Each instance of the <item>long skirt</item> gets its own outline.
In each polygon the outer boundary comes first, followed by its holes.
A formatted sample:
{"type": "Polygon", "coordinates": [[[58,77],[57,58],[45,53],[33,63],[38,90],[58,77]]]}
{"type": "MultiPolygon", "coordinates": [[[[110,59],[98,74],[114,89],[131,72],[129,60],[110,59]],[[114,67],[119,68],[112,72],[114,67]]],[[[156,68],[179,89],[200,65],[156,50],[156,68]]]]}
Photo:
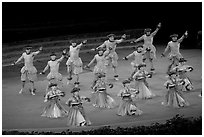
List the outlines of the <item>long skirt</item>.
{"type": "Polygon", "coordinates": [[[68,112],[67,119],[67,126],[71,126],[73,127],[77,126],[81,126],[90,125],[91,124],[90,120],[86,117],[84,110],[82,106],[74,106],[70,108],[68,112]]]}
{"type": "Polygon", "coordinates": [[[114,108],[116,105],[116,103],[114,99],[105,92],[100,92],[96,91],[98,92],[93,93],[93,106],[101,108],[114,108]]]}
{"type": "Polygon", "coordinates": [[[151,98],[155,96],[154,92],[153,94],[152,92],[148,87],[147,89],[147,85],[143,82],[145,81],[136,81],[136,88],[139,92],[139,93],[136,97],[136,98],[143,99],[147,99],[151,98]]]}
{"type": "Polygon", "coordinates": [[[45,108],[41,116],[52,118],[54,118],[65,117],[67,113],[67,112],[60,103],[59,100],[60,99],[51,99],[53,100],[49,100],[49,102],[47,106],[45,108]]]}
{"type": "Polygon", "coordinates": [[[121,116],[130,115],[141,115],[143,112],[139,109],[137,107],[132,101],[133,100],[122,100],[119,107],[118,112],[117,114],[121,116]]]}
{"type": "Polygon", "coordinates": [[[173,90],[168,90],[167,94],[165,95],[165,99],[163,103],[162,101],[162,105],[175,107],[176,108],[184,107],[185,106],[189,106],[189,104],[185,99],[181,93],[176,91],[172,89],[173,90]]]}

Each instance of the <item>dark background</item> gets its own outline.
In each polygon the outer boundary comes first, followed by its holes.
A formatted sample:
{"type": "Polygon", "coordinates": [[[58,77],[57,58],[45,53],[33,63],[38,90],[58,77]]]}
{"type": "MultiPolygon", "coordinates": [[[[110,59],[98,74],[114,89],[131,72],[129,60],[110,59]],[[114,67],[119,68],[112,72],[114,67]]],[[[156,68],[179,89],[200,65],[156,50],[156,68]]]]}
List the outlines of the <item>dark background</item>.
{"type": "Polygon", "coordinates": [[[202,2],[166,2],[162,3],[158,2],[143,2],[145,3],[137,2],[81,2],[46,2],[42,3],[26,2],[3,2],[2,5],[3,6],[2,11],[3,43],[32,39],[73,34],[89,33],[121,30],[143,28],[149,27],[155,29],[156,25],[160,22],[162,23],[162,28],[158,34],[159,40],[161,42],[169,41],[169,35],[173,33],[177,33],[181,36],[187,29],[189,32],[188,44],[195,42],[197,36],[197,32],[202,29],[202,2]]]}

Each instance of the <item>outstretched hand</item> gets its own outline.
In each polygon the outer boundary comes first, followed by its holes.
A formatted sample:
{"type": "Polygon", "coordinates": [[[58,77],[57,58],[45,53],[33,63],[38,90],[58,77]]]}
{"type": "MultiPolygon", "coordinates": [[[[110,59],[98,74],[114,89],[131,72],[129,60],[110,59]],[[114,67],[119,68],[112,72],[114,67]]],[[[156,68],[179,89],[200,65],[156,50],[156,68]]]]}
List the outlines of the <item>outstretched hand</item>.
{"type": "Polygon", "coordinates": [[[126,34],[123,34],[121,37],[121,38],[126,39],[126,34]]]}
{"type": "Polygon", "coordinates": [[[86,44],[87,42],[87,40],[85,40],[81,43],[86,44]]]}
{"type": "Polygon", "coordinates": [[[161,28],[161,24],[160,22],[157,26],[157,28],[161,28]]]}
{"type": "Polygon", "coordinates": [[[16,65],[15,60],[12,64],[11,62],[11,66],[12,66],[16,65]]]}
{"type": "Polygon", "coordinates": [[[42,45],[39,49],[39,51],[42,51],[43,49],[42,45]]]}
{"type": "Polygon", "coordinates": [[[183,34],[186,36],[188,36],[188,31],[187,31],[183,34]]]}
{"type": "Polygon", "coordinates": [[[63,54],[66,54],[66,49],[64,49],[63,52],[63,54]]]}

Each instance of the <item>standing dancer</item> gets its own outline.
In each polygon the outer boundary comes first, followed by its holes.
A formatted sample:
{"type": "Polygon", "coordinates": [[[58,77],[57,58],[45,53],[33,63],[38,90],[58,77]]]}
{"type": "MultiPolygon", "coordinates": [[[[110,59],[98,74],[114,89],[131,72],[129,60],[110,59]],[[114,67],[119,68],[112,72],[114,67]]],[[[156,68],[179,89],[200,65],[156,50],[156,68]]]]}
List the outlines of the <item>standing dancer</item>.
{"type": "Polygon", "coordinates": [[[77,45],[77,43],[72,40],[69,42],[71,43],[69,53],[70,56],[66,63],[67,66],[68,78],[67,78],[68,80],[67,84],[69,84],[72,79],[72,76],[73,74],[76,75],[76,82],[74,83],[76,88],[77,87],[79,86],[79,74],[82,73],[83,69],[82,67],[83,65],[81,58],[79,56],[79,52],[82,45],[86,44],[87,40],[85,40],[81,43],[77,45]]]}
{"type": "Polygon", "coordinates": [[[83,105],[82,107],[83,101],[87,101],[90,102],[90,99],[86,97],[83,97],[79,95],[80,88],[76,87],[74,87],[71,92],[72,94],[73,92],[73,95],[71,99],[70,97],[66,103],[70,108],[69,109],[67,117],[68,119],[67,125],[70,126],[80,126],[91,125],[91,123],[89,119],[87,117],[84,110],[83,105]]]}
{"type": "Polygon", "coordinates": [[[133,72],[130,77],[129,80],[133,81],[131,80],[133,80],[133,76],[138,70],[138,65],[142,64],[143,62],[143,55],[144,57],[143,47],[144,46],[140,45],[136,47],[136,51],[135,51],[122,59],[127,60],[131,57],[134,56],[135,58],[135,60],[131,62],[132,68],[133,68],[133,72]]]}
{"type": "Polygon", "coordinates": [[[112,69],[113,67],[114,73],[114,78],[115,80],[119,80],[118,78],[119,76],[117,72],[117,68],[118,62],[117,64],[118,56],[115,50],[116,50],[117,43],[118,44],[122,42],[123,42],[126,37],[126,35],[125,34],[121,36],[121,39],[117,40],[114,39],[115,35],[113,34],[110,34],[106,37],[110,38],[103,43],[103,44],[96,48],[97,50],[100,47],[104,48],[105,46],[106,50],[104,53],[105,54],[109,53],[108,54],[108,56],[106,58],[106,63],[107,67],[109,65],[111,65],[112,69]]]}
{"type": "Polygon", "coordinates": [[[169,80],[166,81],[164,85],[168,90],[166,96],[165,94],[165,99],[163,103],[162,101],[162,105],[175,107],[176,108],[184,107],[185,106],[189,106],[189,104],[185,99],[179,90],[179,86],[183,84],[184,82],[184,81],[178,78],[176,74],[176,72],[171,71],[167,74],[169,75],[169,80]]]}
{"type": "MultiPolygon", "coordinates": [[[[47,65],[44,69],[40,74],[45,74],[45,73],[50,67],[50,72],[47,76],[47,81],[48,79],[49,83],[48,85],[52,83],[57,84],[61,86],[63,85],[62,81],[63,77],[62,76],[59,72],[59,66],[62,61],[64,58],[66,54],[66,50],[63,50],[61,58],[57,59],[56,60],[56,55],[53,51],[50,56],[51,60],[49,61],[48,61],[47,65]]],[[[48,91],[48,87],[47,86],[46,92],[48,91]]]]}
{"type": "Polygon", "coordinates": [[[104,80],[105,75],[103,74],[99,74],[98,77],[98,79],[94,87],[92,88],[96,91],[94,92],[93,93],[93,106],[101,108],[113,108],[117,105],[116,104],[115,100],[111,97],[110,96],[107,92],[106,89],[107,91],[107,86],[108,84],[111,89],[113,86],[113,84],[110,84],[106,83],[105,78],[104,80]]]}
{"type": "Polygon", "coordinates": [[[182,86],[182,91],[189,91],[193,89],[193,87],[192,83],[186,73],[189,72],[193,71],[193,67],[188,65],[185,65],[185,64],[187,60],[183,59],[185,58],[180,58],[178,66],[172,69],[176,71],[180,79],[181,79],[185,82],[184,83],[182,86]]]}
{"type": "Polygon", "coordinates": [[[98,74],[102,74],[106,75],[107,69],[105,63],[106,59],[105,59],[108,54],[107,51],[105,55],[103,48],[98,48],[98,54],[96,54],[90,63],[86,66],[84,67],[86,68],[90,68],[90,67],[94,62],[95,60],[97,63],[94,68],[94,71],[93,72],[95,76],[94,77],[93,83],[91,87],[93,88],[96,83],[96,82],[98,79],[98,74]]]}
{"type": "Polygon", "coordinates": [[[118,109],[118,113],[117,114],[121,116],[130,115],[141,115],[143,112],[140,110],[138,108],[135,104],[132,99],[132,97],[135,97],[139,92],[134,89],[130,88],[130,82],[129,80],[125,80],[121,83],[123,83],[124,89],[122,90],[121,91],[118,95],[119,96],[123,99],[122,100],[118,109]]]}
{"type": "Polygon", "coordinates": [[[146,78],[150,78],[152,77],[152,73],[149,73],[143,69],[147,66],[144,64],[140,64],[138,67],[138,71],[134,74],[133,78],[135,79],[135,83],[136,87],[135,85],[136,89],[140,92],[139,93],[136,98],[144,99],[148,99],[154,97],[155,95],[156,94],[152,93],[148,87],[148,82],[147,84],[146,78]]]}
{"type": "Polygon", "coordinates": [[[157,26],[157,27],[155,31],[151,33],[151,29],[149,28],[145,29],[144,32],[145,34],[143,35],[139,38],[134,41],[135,43],[139,41],[144,40],[144,44],[143,47],[145,51],[144,56],[144,57],[143,61],[145,62],[147,58],[149,60],[151,67],[151,69],[149,70],[154,71],[155,69],[153,63],[153,58],[157,59],[156,58],[156,49],[154,45],[153,44],[153,39],[155,35],[156,35],[158,31],[161,27],[161,23],[160,22],[157,26]]]}
{"type": "Polygon", "coordinates": [[[41,116],[46,117],[53,118],[57,118],[66,116],[67,112],[62,106],[60,103],[60,99],[59,98],[60,96],[64,97],[65,95],[65,93],[59,90],[57,86],[57,84],[50,83],[52,84],[49,85],[49,89],[52,89],[45,95],[45,99],[44,102],[48,102],[49,100],[49,102],[43,111],[43,112],[41,116]]]}
{"type": "Polygon", "coordinates": [[[180,58],[184,58],[183,57],[180,52],[179,49],[180,51],[180,43],[184,40],[182,39],[187,38],[188,34],[187,30],[180,39],[176,39],[178,38],[178,34],[174,34],[170,36],[172,39],[172,41],[170,41],[165,49],[165,50],[161,55],[161,57],[165,57],[167,52],[170,50],[169,56],[168,57],[171,63],[170,64],[168,67],[167,73],[171,71],[171,69],[177,65],[178,65],[178,62],[180,58]]]}
{"type": "Polygon", "coordinates": [[[19,94],[22,94],[23,91],[25,86],[26,79],[28,79],[30,83],[31,84],[30,89],[29,89],[32,95],[35,95],[36,88],[35,90],[34,86],[34,81],[38,80],[37,79],[37,69],[34,67],[33,62],[35,56],[39,54],[42,50],[42,47],[40,47],[38,51],[34,52],[31,52],[31,47],[27,46],[25,51],[19,59],[16,62],[15,61],[13,65],[15,65],[23,59],[24,59],[24,65],[21,70],[21,75],[22,87],[20,91],[19,90],[19,94]]]}

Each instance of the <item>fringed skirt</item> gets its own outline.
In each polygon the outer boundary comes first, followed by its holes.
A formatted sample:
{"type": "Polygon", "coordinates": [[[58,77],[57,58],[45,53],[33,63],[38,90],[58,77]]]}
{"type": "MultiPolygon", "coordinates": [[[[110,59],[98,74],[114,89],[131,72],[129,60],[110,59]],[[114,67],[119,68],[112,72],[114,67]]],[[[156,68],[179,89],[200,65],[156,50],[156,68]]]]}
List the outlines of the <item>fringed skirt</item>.
{"type": "Polygon", "coordinates": [[[83,107],[77,106],[73,106],[75,107],[71,107],[68,112],[67,119],[67,126],[71,126],[73,127],[77,126],[81,126],[90,125],[91,124],[90,120],[86,117],[83,107]]]}
{"type": "Polygon", "coordinates": [[[181,93],[173,90],[168,90],[167,95],[166,93],[164,102],[161,103],[166,106],[171,106],[177,108],[183,107],[185,106],[189,106],[189,104],[185,99],[181,93]]]}
{"type": "Polygon", "coordinates": [[[95,92],[95,94],[94,92],[92,96],[93,102],[93,106],[101,108],[112,108],[116,107],[116,103],[114,99],[109,95],[105,92],[95,92]]]}
{"type": "Polygon", "coordinates": [[[53,100],[49,100],[48,104],[45,108],[41,116],[45,117],[54,118],[65,117],[67,113],[66,111],[60,103],[58,99],[51,99],[53,100]]]}
{"type": "Polygon", "coordinates": [[[147,84],[144,84],[144,81],[136,81],[136,86],[137,84],[136,88],[139,92],[139,93],[136,97],[136,98],[143,99],[147,99],[151,98],[155,96],[154,92],[153,94],[152,92],[148,87],[147,89],[147,84]]]}
{"type": "Polygon", "coordinates": [[[120,105],[118,109],[118,113],[117,114],[121,116],[130,115],[141,115],[143,112],[139,109],[137,107],[132,101],[133,100],[122,100],[122,103],[121,101],[120,105]]]}

